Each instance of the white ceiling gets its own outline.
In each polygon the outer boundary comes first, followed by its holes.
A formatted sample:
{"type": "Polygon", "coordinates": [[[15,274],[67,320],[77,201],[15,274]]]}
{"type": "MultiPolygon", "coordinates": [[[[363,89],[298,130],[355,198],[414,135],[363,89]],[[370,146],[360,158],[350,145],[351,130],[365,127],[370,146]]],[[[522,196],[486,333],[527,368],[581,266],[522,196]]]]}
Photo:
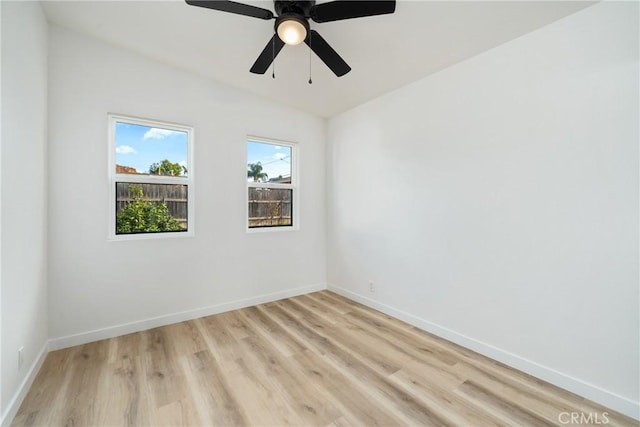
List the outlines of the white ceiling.
{"type": "MultiPolygon", "coordinates": [[[[275,62],[276,79],[272,79],[271,70],[264,75],[251,74],[248,70],[273,34],[273,22],[190,6],[182,1],[43,1],[43,7],[50,22],[97,38],[230,85],[323,117],[332,116],[573,13],[594,3],[577,1],[398,1],[395,14],[318,24],[310,23],[353,68],[345,77],[338,78],[313,54],[311,58],[313,85],[308,84],[310,54],[306,45],[285,46],[275,62]]],[[[250,4],[273,10],[273,1],[245,1],[250,4]]]]}

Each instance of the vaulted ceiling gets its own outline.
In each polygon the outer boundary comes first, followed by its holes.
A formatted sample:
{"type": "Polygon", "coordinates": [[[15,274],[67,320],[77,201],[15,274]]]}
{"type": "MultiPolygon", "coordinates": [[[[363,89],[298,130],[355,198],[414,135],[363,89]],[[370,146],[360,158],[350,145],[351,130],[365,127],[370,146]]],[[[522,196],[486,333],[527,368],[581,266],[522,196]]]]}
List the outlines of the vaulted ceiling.
{"type": "MultiPolygon", "coordinates": [[[[273,33],[273,22],[190,6],[179,0],[169,1],[42,1],[48,21],[128,49],[215,80],[323,117],[329,117],[520,36],[593,4],[593,2],[565,1],[398,1],[395,14],[318,24],[311,22],[311,27],[319,32],[353,69],[350,73],[338,79],[304,44],[285,47],[275,61],[275,80],[271,76],[271,69],[264,75],[249,74],[249,69],[273,33]],[[314,84],[308,84],[310,71],[314,84]]],[[[246,3],[273,10],[273,1],[247,1],[246,3]]]]}

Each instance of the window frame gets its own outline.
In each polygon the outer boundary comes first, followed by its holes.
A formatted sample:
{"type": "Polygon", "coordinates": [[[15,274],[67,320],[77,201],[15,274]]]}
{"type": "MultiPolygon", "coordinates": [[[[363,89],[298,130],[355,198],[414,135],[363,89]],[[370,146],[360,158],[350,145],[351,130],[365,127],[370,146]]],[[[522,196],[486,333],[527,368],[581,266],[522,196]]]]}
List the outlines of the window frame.
{"type": "Polygon", "coordinates": [[[109,192],[108,240],[113,241],[177,238],[194,237],[195,229],[194,154],[193,144],[194,138],[194,127],[165,121],[142,118],[120,114],[108,113],[108,178],[109,192]],[[187,185],[187,231],[173,232],[157,232],[126,234],[116,234],[116,184],[119,183],[164,184],[187,185]],[[176,177],[172,176],[125,174],[116,173],[115,151],[116,147],[116,136],[115,127],[117,122],[126,123],[143,126],[155,127],[187,133],[187,176],[176,177]]]}
{"type": "Polygon", "coordinates": [[[299,147],[297,142],[247,135],[245,140],[244,163],[244,179],[246,183],[245,194],[245,229],[247,233],[281,232],[296,231],[300,230],[300,220],[299,209],[300,203],[299,198],[299,178],[298,174],[299,154],[299,147]],[[248,180],[246,175],[248,155],[248,142],[253,142],[288,147],[291,151],[291,184],[274,183],[264,182],[253,182],[248,180]],[[279,226],[249,227],[249,188],[292,189],[292,224],[279,226]]]}

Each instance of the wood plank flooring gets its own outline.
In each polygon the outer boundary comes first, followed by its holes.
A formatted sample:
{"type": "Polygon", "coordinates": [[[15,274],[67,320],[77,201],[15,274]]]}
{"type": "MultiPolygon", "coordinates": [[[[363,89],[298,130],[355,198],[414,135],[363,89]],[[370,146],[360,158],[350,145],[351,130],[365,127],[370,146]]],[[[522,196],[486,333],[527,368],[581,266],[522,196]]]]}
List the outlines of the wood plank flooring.
{"type": "Polygon", "coordinates": [[[187,426],[286,426],[341,426],[452,425],[465,426],[522,425],[540,426],[561,425],[575,412],[591,416],[590,421],[608,419],[609,425],[638,426],[637,421],[591,402],[330,292],[323,291],[52,352],[48,355],[12,426],[142,426],[146,425],[187,426]]]}

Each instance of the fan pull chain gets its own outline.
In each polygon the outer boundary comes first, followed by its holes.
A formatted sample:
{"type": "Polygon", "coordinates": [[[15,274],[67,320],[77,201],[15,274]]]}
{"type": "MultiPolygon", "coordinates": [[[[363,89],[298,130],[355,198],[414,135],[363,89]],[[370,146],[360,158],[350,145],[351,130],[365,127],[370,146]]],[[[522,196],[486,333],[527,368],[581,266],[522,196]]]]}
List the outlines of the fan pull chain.
{"type": "Polygon", "coordinates": [[[309,79],[308,83],[311,84],[312,84],[311,71],[311,63],[312,57],[311,53],[312,49],[311,48],[312,38],[312,34],[313,33],[309,32],[309,79]]]}
{"type": "Polygon", "coordinates": [[[274,37],[272,37],[272,79],[275,79],[275,28],[274,30],[274,37]]]}

